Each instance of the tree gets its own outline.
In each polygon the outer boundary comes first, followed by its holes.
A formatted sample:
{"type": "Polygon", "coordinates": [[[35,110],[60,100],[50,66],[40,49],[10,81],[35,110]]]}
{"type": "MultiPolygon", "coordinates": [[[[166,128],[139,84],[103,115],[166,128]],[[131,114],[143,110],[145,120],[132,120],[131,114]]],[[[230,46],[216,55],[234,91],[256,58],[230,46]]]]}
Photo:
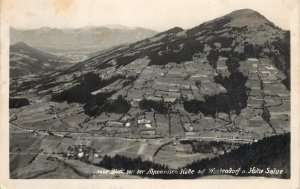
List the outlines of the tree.
{"type": "Polygon", "coordinates": [[[211,49],[208,55],[207,56],[207,60],[208,60],[210,65],[211,65],[215,70],[217,66],[217,62],[219,57],[219,51],[216,49],[211,49]]]}
{"type": "Polygon", "coordinates": [[[226,62],[226,66],[227,66],[230,73],[232,74],[236,72],[240,65],[239,62],[239,58],[235,57],[229,57],[226,62]]]}
{"type": "Polygon", "coordinates": [[[246,43],[244,47],[245,56],[249,58],[250,57],[256,57],[256,54],[254,46],[252,44],[246,43]]]}

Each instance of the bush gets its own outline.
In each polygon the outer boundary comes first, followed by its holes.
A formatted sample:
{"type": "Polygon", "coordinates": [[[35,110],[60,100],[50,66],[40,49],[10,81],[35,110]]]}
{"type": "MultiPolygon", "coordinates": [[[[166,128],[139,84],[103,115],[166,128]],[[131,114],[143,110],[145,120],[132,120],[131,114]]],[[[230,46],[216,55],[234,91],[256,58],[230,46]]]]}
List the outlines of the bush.
{"type": "Polygon", "coordinates": [[[28,99],[24,98],[9,98],[9,108],[19,108],[24,106],[29,105],[29,103],[28,99]]]}
{"type": "Polygon", "coordinates": [[[219,51],[216,49],[211,49],[207,57],[207,61],[208,60],[210,65],[211,65],[215,70],[217,66],[217,62],[219,57],[219,51]]]}
{"type": "Polygon", "coordinates": [[[232,74],[237,71],[237,69],[240,67],[239,60],[240,62],[239,58],[235,57],[232,57],[232,56],[228,58],[226,62],[226,66],[227,66],[230,73],[232,74]]]}
{"type": "Polygon", "coordinates": [[[139,104],[140,109],[148,111],[152,111],[153,110],[161,114],[165,114],[168,113],[168,109],[169,109],[167,105],[168,104],[166,104],[162,101],[156,101],[144,99],[140,101],[139,104]]]}

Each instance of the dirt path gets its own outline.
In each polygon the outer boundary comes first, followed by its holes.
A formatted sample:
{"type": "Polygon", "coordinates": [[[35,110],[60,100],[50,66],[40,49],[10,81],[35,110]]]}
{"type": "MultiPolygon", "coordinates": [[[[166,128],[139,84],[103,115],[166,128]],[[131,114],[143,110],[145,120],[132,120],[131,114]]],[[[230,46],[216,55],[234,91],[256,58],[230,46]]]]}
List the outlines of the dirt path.
{"type": "Polygon", "coordinates": [[[141,155],[142,154],[143,154],[146,148],[147,144],[143,143],[140,145],[139,151],[138,149],[137,154],[141,155]]]}

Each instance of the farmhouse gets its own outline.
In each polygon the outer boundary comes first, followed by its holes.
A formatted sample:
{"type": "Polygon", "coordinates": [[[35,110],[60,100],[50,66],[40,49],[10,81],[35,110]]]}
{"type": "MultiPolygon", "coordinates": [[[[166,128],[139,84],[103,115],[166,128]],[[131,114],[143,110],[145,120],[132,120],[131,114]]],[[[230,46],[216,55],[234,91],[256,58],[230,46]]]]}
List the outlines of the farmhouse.
{"type": "Polygon", "coordinates": [[[258,59],[256,58],[248,58],[247,61],[251,61],[258,62],[258,59]]]}
{"type": "Polygon", "coordinates": [[[146,101],[147,100],[150,100],[156,102],[158,102],[162,101],[162,98],[153,96],[145,96],[146,101]]]}
{"type": "Polygon", "coordinates": [[[171,103],[175,103],[177,99],[178,98],[172,97],[166,97],[168,98],[164,98],[164,102],[171,103]]]}
{"type": "Polygon", "coordinates": [[[155,135],[156,133],[156,131],[154,130],[144,130],[140,131],[140,134],[145,135],[155,135]]]}
{"type": "Polygon", "coordinates": [[[106,126],[109,127],[123,127],[124,124],[121,122],[114,121],[110,121],[106,123],[106,126]]]}
{"type": "Polygon", "coordinates": [[[147,124],[151,123],[151,121],[146,119],[139,119],[138,122],[138,124],[147,124]]]}

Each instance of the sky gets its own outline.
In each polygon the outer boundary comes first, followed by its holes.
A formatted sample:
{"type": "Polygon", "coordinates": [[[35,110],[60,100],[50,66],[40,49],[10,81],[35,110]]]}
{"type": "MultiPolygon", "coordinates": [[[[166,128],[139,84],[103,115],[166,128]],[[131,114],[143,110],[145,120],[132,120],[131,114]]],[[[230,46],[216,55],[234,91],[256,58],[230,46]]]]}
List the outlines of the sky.
{"type": "Polygon", "coordinates": [[[22,29],[30,29],[44,27],[71,28],[75,28],[91,26],[116,25],[122,25],[130,27],[142,27],[159,31],[163,31],[176,26],[186,29],[196,26],[204,22],[224,15],[239,9],[249,8],[259,12],[276,25],[287,30],[290,28],[290,12],[294,7],[294,0],[201,0],[0,0],[1,4],[2,12],[7,16],[10,26],[22,29]]]}

